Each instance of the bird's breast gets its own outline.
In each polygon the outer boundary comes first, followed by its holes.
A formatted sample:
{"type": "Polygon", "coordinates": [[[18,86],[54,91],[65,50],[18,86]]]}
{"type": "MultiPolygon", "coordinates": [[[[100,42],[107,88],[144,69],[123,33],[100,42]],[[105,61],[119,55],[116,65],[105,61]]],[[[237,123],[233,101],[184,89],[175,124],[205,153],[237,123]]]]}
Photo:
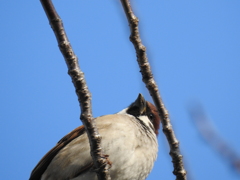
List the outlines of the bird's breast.
{"type": "MultiPolygon", "coordinates": [[[[99,132],[102,137],[102,143],[103,153],[109,155],[109,159],[112,164],[110,171],[111,178],[114,180],[138,180],[145,179],[150,172],[156,159],[157,155],[158,147],[156,135],[153,131],[146,133],[145,129],[141,127],[141,125],[132,115],[115,114],[99,117],[96,120],[96,124],[99,132]]],[[[59,152],[52,160],[42,177],[42,180],[48,180],[55,179],[62,180],[67,179],[82,180],[97,179],[95,172],[91,168],[86,171],[82,171],[93,162],[90,154],[90,148],[88,138],[86,133],[83,134],[74,139],[63,148],[59,152]]]]}

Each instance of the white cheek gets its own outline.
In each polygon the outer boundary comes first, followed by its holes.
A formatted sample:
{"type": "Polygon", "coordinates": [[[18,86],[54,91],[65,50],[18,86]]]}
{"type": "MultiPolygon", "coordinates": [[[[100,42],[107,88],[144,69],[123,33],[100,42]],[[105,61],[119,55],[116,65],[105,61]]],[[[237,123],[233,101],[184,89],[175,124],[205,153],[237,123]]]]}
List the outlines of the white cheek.
{"type": "MultiPolygon", "coordinates": [[[[144,115],[137,117],[147,126],[154,130],[154,127],[152,123],[149,119],[148,116],[144,115]]],[[[127,113],[128,108],[126,108],[117,113],[118,114],[123,114],[133,117],[133,116],[127,113]]]]}
{"type": "Polygon", "coordinates": [[[145,125],[150,126],[152,129],[153,125],[152,123],[149,119],[148,116],[144,115],[145,116],[139,116],[139,119],[143,121],[145,125]]]}

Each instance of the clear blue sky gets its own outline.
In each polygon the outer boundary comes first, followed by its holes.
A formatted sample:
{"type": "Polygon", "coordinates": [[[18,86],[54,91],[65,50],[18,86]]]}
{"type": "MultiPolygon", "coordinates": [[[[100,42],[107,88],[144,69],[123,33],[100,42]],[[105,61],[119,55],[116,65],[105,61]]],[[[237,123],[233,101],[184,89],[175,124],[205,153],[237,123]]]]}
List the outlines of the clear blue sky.
{"type": "MultiPolygon", "coordinates": [[[[240,82],[240,1],[236,0],[158,1],[135,0],[132,2],[135,13],[140,18],[140,31],[143,42],[146,46],[149,59],[163,99],[168,110],[177,136],[181,143],[181,149],[192,180],[210,179],[227,180],[236,180],[240,178],[218,154],[203,142],[189,116],[187,109],[188,103],[193,100],[201,102],[215,127],[221,135],[236,151],[240,153],[239,132],[240,122],[240,82]]],[[[67,74],[67,67],[57,45],[55,38],[39,0],[34,1],[1,1],[0,6],[1,28],[0,39],[1,63],[0,80],[1,84],[0,93],[1,110],[0,115],[0,139],[1,143],[0,164],[1,179],[28,179],[31,171],[43,155],[62,137],[73,129],[81,124],[79,117],[80,112],[78,102],[70,78],[67,74]]],[[[92,95],[93,113],[95,117],[120,111],[134,101],[138,94],[143,93],[147,100],[151,100],[142,82],[136,60],[135,52],[132,45],[129,41],[129,28],[119,1],[115,0],[95,1],[55,1],[54,3],[62,19],[72,45],[78,57],[92,95]]],[[[176,179],[171,173],[173,169],[165,137],[161,131],[159,138],[159,153],[157,162],[148,180],[155,180],[159,179],[170,180],[176,179]]]]}

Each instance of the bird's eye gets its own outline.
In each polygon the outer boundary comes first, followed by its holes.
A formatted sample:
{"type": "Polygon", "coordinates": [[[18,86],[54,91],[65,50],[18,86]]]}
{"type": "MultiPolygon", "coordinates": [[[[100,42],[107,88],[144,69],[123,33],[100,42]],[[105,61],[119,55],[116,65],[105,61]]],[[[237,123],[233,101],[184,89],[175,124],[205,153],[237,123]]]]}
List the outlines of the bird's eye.
{"type": "Polygon", "coordinates": [[[154,116],[151,112],[148,116],[148,117],[152,122],[154,117],[154,116]]]}

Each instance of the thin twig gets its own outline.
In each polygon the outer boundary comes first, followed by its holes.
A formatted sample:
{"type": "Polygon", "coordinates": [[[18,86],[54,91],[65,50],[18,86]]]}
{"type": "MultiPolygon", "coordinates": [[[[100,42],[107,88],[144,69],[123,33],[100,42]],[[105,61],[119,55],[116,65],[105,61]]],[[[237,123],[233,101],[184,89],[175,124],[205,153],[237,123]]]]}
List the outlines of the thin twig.
{"type": "Polygon", "coordinates": [[[66,63],[68,67],[68,73],[72,79],[72,81],[75,87],[76,92],[81,109],[81,115],[80,119],[81,119],[85,127],[86,132],[87,132],[90,144],[91,150],[91,154],[98,177],[99,180],[111,180],[109,173],[108,168],[109,170],[109,165],[107,162],[106,155],[103,155],[102,150],[100,146],[101,142],[101,137],[98,132],[96,127],[95,122],[92,116],[91,103],[91,95],[89,91],[84,77],[84,73],[79,69],[78,59],[73,50],[68,39],[65,31],[63,25],[62,21],[60,17],[57,13],[51,1],[52,0],[40,0],[53,30],[57,39],[59,48],[63,55],[66,63]]]}
{"type": "Polygon", "coordinates": [[[177,140],[171,125],[169,117],[168,112],[165,107],[159,93],[157,85],[153,77],[147,57],[146,53],[146,49],[144,45],[142,44],[139,33],[138,26],[138,19],[134,14],[131,8],[131,6],[129,0],[121,0],[121,2],[128,20],[131,32],[130,39],[134,46],[136,51],[137,59],[141,72],[143,78],[142,79],[146,86],[149,92],[152,97],[155,104],[157,108],[162,121],[163,128],[163,132],[164,132],[167,138],[170,148],[170,154],[172,158],[174,169],[173,173],[176,175],[176,179],[179,180],[185,180],[186,178],[186,172],[183,165],[183,159],[182,161],[183,156],[180,154],[179,145],[179,141],[177,140]]]}
{"type": "Polygon", "coordinates": [[[192,104],[188,110],[190,115],[200,134],[204,141],[208,143],[211,147],[217,151],[221,157],[228,161],[231,166],[236,172],[240,173],[240,157],[238,153],[224,140],[214,126],[201,105],[196,103],[197,104],[192,104]]]}

